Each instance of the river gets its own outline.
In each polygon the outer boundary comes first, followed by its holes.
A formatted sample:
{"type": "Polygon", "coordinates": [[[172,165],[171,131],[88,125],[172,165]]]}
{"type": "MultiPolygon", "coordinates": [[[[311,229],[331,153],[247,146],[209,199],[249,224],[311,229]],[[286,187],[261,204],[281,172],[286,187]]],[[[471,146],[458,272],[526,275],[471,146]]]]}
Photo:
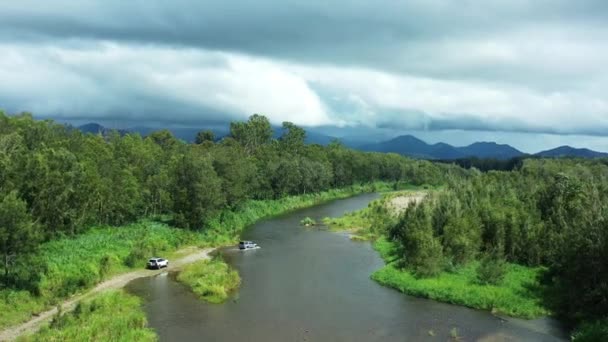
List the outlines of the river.
{"type": "Polygon", "coordinates": [[[528,321],[497,318],[490,313],[408,296],[380,285],[370,279],[370,274],[384,265],[369,243],[349,241],[348,235],[299,226],[300,219],[309,216],[319,221],[326,216],[340,216],[345,212],[363,208],[378,195],[366,194],[317,206],[259,222],[245,231],[243,239],[256,241],[263,248],[244,252],[230,247],[221,251],[225,260],[239,271],[243,282],[240,289],[229,302],[218,305],[204,303],[165,273],[154,277],[138,279],[128,285],[128,291],[142,297],[149,324],[158,334],[162,341],[422,341],[447,341],[454,328],[463,341],[560,341],[560,329],[554,321],[547,319],[528,321]]]}

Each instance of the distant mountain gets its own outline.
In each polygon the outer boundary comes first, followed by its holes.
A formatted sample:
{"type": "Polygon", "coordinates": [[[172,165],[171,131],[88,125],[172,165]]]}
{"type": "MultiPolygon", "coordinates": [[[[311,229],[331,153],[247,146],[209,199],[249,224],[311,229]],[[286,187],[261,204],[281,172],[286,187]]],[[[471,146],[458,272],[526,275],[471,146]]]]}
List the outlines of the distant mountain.
{"type": "Polygon", "coordinates": [[[124,135],[130,132],[126,130],[118,129],[116,130],[107,128],[99,124],[95,123],[89,123],[77,127],[77,129],[84,133],[99,134],[105,135],[112,131],[117,131],[120,135],[124,135]]]}
{"type": "Polygon", "coordinates": [[[509,145],[503,144],[498,144],[494,142],[477,142],[467,146],[458,148],[465,156],[470,157],[487,158],[502,159],[500,160],[510,159],[524,155],[524,153],[516,149],[509,145]]]}
{"type": "Polygon", "coordinates": [[[511,158],[524,155],[525,154],[508,145],[503,145],[490,142],[479,142],[463,147],[457,147],[444,143],[429,144],[411,135],[403,135],[384,142],[362,146],[361,149],[366,151],[391,152],[418,158],[449,160],[471,157],[502,159],[511,159],[511,158]]]}
{"type": "Polygon", "coordinates": [[[77,127],[78,129],[84,133],[90,133],[94,134],[101,133],[107,130],[106,129],[106,128],[96,123],[89,123],[77,127]]]}
{"type": "Polygon", "coordinates": [[[568,146],[562,146],[549,150],[543,151],[535,154],[535,156],[545,157],[549,158],[570,157],[593,158],[601,158],[608,157],[608,153],[599,152],[584,148],[575,148],[568,146]]]}
{"type": "MultiPolygon", "coordinates": [[[[444,143],[429,144],[411,135],[399,136],[389,140],[375,143],[365,143],[364,137],[357,140],[353,137],[337,138],[313,131],[307,130],[306,143],[326,145],[335,140],[341,141],[347,146],[358,150],[391,153],[395,153],[421,159],[442,160],[452,160],[473,157],[484,159],[492,159],[507,160],[517,157],[526,156],[526,154],[509,145],[492,142],[478,142],[462,147],[457,147],[444,143]]],[[[561,146],[554,149],[540,152],[533,155],[534,156],[549,158],[568,157],[593,158],[601,158],[608,157],[608,153],[599,152],[583,148],[575,148],[568,146],[561,146]]],[[[168,128],[176,138],[189,142],[193,142],[198,132],[207,128],[168,128]]],[[[100,134],[107,134],[113,130],[96,123],[89,123],[76,128],[85,133],[100,134]]],[[[142,137],[163,128],[156,128],[140,126],[118,131],[122,135],[130,133],[139,133],[142,137]]],[[[211,129],[219,139],[230,134],[227,129],[211,129]]],[[[275,126],[273,135],[277,139],[282,133],[281,128],[275,126]]]]}
{"type": "Polygon", "coordinates": [[[430,159],[456,159],[466,157],[458,149],[450,145],[443,143],[439,143],[431,145],[411,135],[405,135],[403,136],[399,136],[390,140],[378,143],[361,146],[360,149],[367,151],[394,153],[405,155],[417,158],[430,159]]]}

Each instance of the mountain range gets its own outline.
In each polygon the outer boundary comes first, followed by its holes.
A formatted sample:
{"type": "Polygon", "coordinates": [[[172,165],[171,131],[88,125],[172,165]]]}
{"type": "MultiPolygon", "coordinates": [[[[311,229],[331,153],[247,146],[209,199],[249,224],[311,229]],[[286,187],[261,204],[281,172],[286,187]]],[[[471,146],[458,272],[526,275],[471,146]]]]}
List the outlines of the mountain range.
{"type": "MultiPolygon", "coordinates": [[[[358,150],[391,153],[395,153],[415,158],[435,160],[453,160],[474,157],[482,159],[493,159],[506,160],[518,157],[531,156],[552,158],[563,157],[598,158],[608,157],[608,153],[599,152],[584,148],[576,148],[569,146],[562,146],[530,155],[520,151],[510,145],[491,142],[477,142],[467,146],[459,147],[444,143],[429,144],[411,135],[404,135],[380,142],[362,142],[360,138],[356,140],[347,138],[338,138],[307,130],[306,142],[310,144],[318,144],[325,145],[334,140],[339,140],[348,147],[358,150]]],[[[197,133],[202,128],[170,128],[169,130],[179,139],[189,142],[193,142],[197,133]]],[[[96,123],[91,123],[76,127],[83,132],[97,134],[106,134],[112,130],[96,123]]],[[[134,132],[145,136],[158,129],[149,127],[134,127],[128,129],[118,130],[120,134],[134,132]]],[[[222,137],[228,135],[228,130],[213,130],[217,137],[222,137]]],[[[274,136],[279,137],[281,133],[281,128],[274,128],[274,136]]]]}

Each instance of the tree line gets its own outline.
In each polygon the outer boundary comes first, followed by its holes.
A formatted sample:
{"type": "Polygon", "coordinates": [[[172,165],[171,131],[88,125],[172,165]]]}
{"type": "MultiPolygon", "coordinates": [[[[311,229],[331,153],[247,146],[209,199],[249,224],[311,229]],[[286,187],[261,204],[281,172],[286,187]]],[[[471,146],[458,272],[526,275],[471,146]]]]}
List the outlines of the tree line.
{"type": "Polygon", "coordinates": [[[544,281],[548,288],[547,299],[557,313],[572,322],[605,318],[608,313],[608,202],[608,167],[605,160],[547,159],[526,159],[520,168],[512,172],[492,171],[465,178],[451,178],[446,189],[419,205],[408,208],[396,224],[389,227],[387,231],[391,238],[402,246],[403,262],[419,276],[433,276],[446,269],[476,260],[482,260],[482,272],[490,283],[499,281],[502,266],[507,262],[530,266],[543,266],[547,268],[544,281]]]}
{"type": "Polygon", "coordinates": [[[277,199],[284,196],[310,193],[372,181],[405,182],[416,184],[438,184],[449,173],[465,172],[458,167],[408,159],[394,154],[366,153],[349,150],[336,141],[327,146],[304,144],[305,130],[289,122],[282,123],[283,133],[279,139],[273,139],[273,130],[267,118],[261,115],[252,115],[247,122],[231,122],[230,135],[218,140],[211,131],[201,131],[192,145],[176,139],[168,130],[156,131],[145,137],[135,134],[84,134],[76,129],[49,121],[37,121],[28,113],[10,116],[0,111],[0,250],[5,283],[9,281],[11,265],[22,255],[34,250],[39,243],[64,236],[72,236],[83,232],[93,225],[121,225],[143,217],[170,215],[176,226],[196,230],[205,229],[206,220],[219,210],[234,209],[247,200],[277,199]]]}

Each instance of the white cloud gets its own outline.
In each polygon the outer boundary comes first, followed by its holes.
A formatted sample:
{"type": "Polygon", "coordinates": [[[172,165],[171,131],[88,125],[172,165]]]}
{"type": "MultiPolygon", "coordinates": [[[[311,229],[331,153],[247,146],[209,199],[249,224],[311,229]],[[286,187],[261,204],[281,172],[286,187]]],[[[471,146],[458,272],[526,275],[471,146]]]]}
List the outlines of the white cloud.
{"type": "Polygon", "coordinates": [[[77,49],[56,46],[0,45],[7,58],[0,59],[0,99],[26,110],[65,118],[90,116],[92,120],[108,113],[121,113],[132,119],[147,119],[161,111],[165,121],[203,122],[207,120],[233,118],[244,119],[253,113],[267,113],[274,123],[292,121],[302,125],[319,125],[331,123],[322,102],[314,91],[309,88],[305,80],[277,64],[263,59],[228,53],[189,49],[178,49],[154,46],[135,46],[104,42],[91,44],[77,49]],[[165,108],[154,108],[152,104],[166,103],[165,108]],[[216,113],[216,119],[209,112],[216,113]]]}
{"type": "Polygon", "coordinates": [[[440,80],[429,78],[388,74],[383,72],[352,68],[320,67],[294,67],[300,75],[311,83],[335,94],[350,94],[357,99],[350,102],[368,115],[359,118],[369,125],[373,126],[385,123],[387,114],[396,113],[401,115],[390,115],[388,120],[401,127],[412,129],[421,129],[430,122],[420,122],[419,118],[422,113],[427,117],[427,121],[436,122],[438,126],[450,124],[455,128],[470,128],[477,125],[493,130],[573,133],[578,132],[598,132],[602,129],[608,129],[608,101],[602,97],[578,91],[552,92],[535,91],[526,87],[457,80],[440,80]]]}

